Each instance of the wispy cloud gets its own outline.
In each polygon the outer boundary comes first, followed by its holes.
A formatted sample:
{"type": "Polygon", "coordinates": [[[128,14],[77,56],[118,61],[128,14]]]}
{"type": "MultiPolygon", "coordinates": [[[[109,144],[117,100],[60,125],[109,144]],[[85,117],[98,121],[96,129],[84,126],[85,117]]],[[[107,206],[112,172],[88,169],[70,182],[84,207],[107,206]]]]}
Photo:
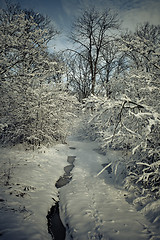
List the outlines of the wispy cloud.
{"type": "Polygon", "coordinates": [[[95,7],[96,6],[103,9],[106,7],[106,8],[110,8],[117,11],[118,12],[120,17],[123,21],[123,26],[126,28],[133,29],[131,30],[135,29],[136,25],[140,23],[143,23],[147,21],[151,23],[152,24],[160,24],[160,16],[159,12],[160,8],[160,1],[158,0],[98,0],[100,1],[92,0],[81,0],[81,2],[85,3],[85,2],[89,5],[95,3],[95,7]]]}
{"type": "Polygon", "coordinates": [[[77,15],[78,10],[79,12],[80,4],[80,0],[66,0],[68,1],[64,0],[61,0],[61,4],[64,11],[69,18],[71,18],[76,15],[77,15]]]}
{"type": "Polygon", "coordinates": [[[69,18],[72,18],[72,16],[77,16],[79,13],[79,9],[91,7],[94,5],[99,9],[110,8],[119,12],[119,14],[123,21],[123,26],[132,29],[134,29],[137,24],[141,22],[142,23],[148,21],[153,24],[159,24],[160,22],[160,16],[159,12],[160,8],[160,1],[158,0],[98,0],[100,1],[94,0],[61,0],[64,10],[69,18]]]}
{"type": "Polygon", "coordinates": [[[141,0],[143,1],[132,0],[132,5],[123,8],[123,6],[119,11],[120,15],[123,20],[123,26],[132,30],[138,25],[136,24],[147,22],[147,21],[151,23],[152,24],[156,24],[154,25],[160,24],[160,16],[159,12],[160,6],[160,1],[155,0],[149,1],[151,0],[141,0]]]}

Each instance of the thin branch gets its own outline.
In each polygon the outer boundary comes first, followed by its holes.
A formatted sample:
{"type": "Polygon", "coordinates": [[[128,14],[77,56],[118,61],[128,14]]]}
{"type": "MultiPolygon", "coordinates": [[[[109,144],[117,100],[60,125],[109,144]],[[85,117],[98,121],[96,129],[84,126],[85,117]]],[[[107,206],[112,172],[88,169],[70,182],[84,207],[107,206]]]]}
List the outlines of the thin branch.
{"type": "Polygon", "coordinates": [[[113,142],[113,140],[117,129],[120,122],[121,122],[122,112],[124,108],[126,103],[128,102],[125,100],[122,105],[121,109],[118,115],[119,120],[116,125],[114,131],[113,135],[112,136],[111,145],[113,142]]]}

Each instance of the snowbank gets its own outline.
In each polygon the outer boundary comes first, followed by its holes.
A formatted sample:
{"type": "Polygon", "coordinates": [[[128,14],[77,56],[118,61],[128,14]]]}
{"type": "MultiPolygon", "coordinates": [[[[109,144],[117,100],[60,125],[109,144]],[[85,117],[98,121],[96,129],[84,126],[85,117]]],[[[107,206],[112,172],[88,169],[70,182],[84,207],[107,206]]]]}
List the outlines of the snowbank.
{"type": "Polygon", "coordinates": [[[52,239],[48,233],[46,216],[49,210],[54,203],[53,199],[57,199],[58,190],[55,188],[55,183],[61,174],[62,176],[64,166],[66,166],[67,156],[69,153],[69,149],[67,145],[61,145],[61,144],[49,149],[45,148],[33,152],[15,149],[3,148],[0,149],[0,177],[0,235],[2,240],[9,240],[14,239],[18,240],[22,239],[37,240],[41,240],[52,239]]]}

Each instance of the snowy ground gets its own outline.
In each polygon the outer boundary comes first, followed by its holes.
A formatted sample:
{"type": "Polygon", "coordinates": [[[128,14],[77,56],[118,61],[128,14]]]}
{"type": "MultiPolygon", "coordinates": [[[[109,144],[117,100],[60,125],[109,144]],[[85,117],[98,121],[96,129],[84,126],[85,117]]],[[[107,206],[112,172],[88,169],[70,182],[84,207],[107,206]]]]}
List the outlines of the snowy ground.
{"type": "Polygon", "coordinates": [[[75,163],[75,167],[72,171],[73,175],[72,181],[67,185],[60,189],[60,209],[62,220],[67,229],[67,234],[66,239],[82,240],[93,239],[97,240],[101,239],[106,240],[110,239],[119,240],[138,240],[145,239],[156,240],[160,239],[160,232],[151,225],[140,212],[137,212],[133,206],[125,201],[126,192],[117,183],[121,179],[120,174],[124,164],[118,166],[117,171],[117,178],[115,179],[109,168],[97,176],[97,175],[103,168],[102,164],[114,163],[117,159],[122,160],[120,152],[110,152],[105,156],[100,154],[96,151],[97,143],[81,142],[76,140],[70,139],[66,145],[57,145],[53,148],[49,149],[44,149],[33,152],[15,149],[9,149],[1,148],[0,159],[0,239],[5,240],[47,240],[51,239],[47,229],[47,221],[46,216],[48,211],[54,202],[52,198],[57,199],[58,190],[55,187],[55,183],[64,172],[63,168],[67,165],[67,156],[76,156],[75,163]],[[74,146],[77,149],[69,149],[74,146]]]}
{"type": "MultiPolygon", "coordinates": [[[[97,176],[97,174],[103,169],[102,164],[112,162],[112,165],[118,159],[123,162],[120,152],[110,152],[105,156],[99,154],[93,150],[97,147],[97,143],[90,143],[74,141],[69,144],[75,147],[74,154],[77,155],[75,164],[76,166],[73,170],[73,179],[69,184],[60,189],[60,193],[61,215],[64,222],[69,229],[67,235],[66,239],[84,240],[91,239],[100,240],[98,239],[109,240],[113,239],[116,240],[135,240],[160,239],[160,232],[151,225],[140,212],[137,212],[133,206],[125,201],[125,197],[127,193],[118,185],[117,180],[121,179],[120,175],[117,179],[113,179],[114,175],[109,171],[106,170],[97,176]]],[[[117,174],[121,173],[123,166],[119,166],[117,170],[117,174]]]]}
{"type": "Polygon", "coordinates": [[[49,209],[50,209],[54,202],[52,198],[57,199],[57,195],[58,191],[55,187],[55,183],[61,174],[62,176],[64,172],[63,168],[67,163],[67,156],[69,153],[69,149],[67,145],[58,145],[51,149],[43,149],[35,152],[22,150],[1,148],[0,151],[0,239],[11,240],[44,240],[51,239],[51,237],[48,233],[46,217],[49,209]]]}

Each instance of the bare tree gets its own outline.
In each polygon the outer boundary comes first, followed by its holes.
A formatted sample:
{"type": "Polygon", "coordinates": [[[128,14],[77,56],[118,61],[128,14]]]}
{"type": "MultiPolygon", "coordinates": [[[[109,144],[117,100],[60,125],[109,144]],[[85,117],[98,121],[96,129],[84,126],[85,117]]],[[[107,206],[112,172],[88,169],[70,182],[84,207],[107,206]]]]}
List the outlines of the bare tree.
{"type": "Polygon", "coordinates": [[[80,55],[76,54],[78,55],[70,56],[72,55],[67,56],[66,65],[67,63],[66,70],[67,68],[66,74],[67,72],[67,80],[68,86],[70,86],[73,92],[75,92],[78,97],[78,99],[81,103],[83,99],[88,97],[90,95],[91,91],[91,86],[90,71],[88,63],[85,58],[84,58],[80,55]]]}
{"type": "Polygon", "coordinates": [[[107,42],[110,42],[111,37],[111,33],[110,30],[115,30],[119,28],[119,21],[118,17],[116,13],[112,13],[111,10],[106,10],[102,12],[97,11],[95,8],[91,8],[93,9],[85,10],[82,14],[75,22],[73,26],[73,31],[71,35],[71,38],[74,43],[76,43],[77,47],[79,47],[75,52],[85,59],[88,63],[90,71],[92,87],[91,88],[91,93],[94,94],[95,92],[96,81],[96,77],[98,73],[98,65],[100,60],[102,56],[101,52],[104,47],[105,47],[107,42]]]}
{"type": "Polygon", "coordinates": [[[111,78],[112,77],[118,73],[120,73],[120,71],[122,71],[122,63],[120,60],[122,56],[121,52],[119,51],[119,47],[116,40],[114,39],[113,41],[107,42],[105,47],[101,50],[102,60],[98,67],[99,67],[99,73],[101,88],[101,90],[105,90],[105,93],[109,98],[110,92],[108,84],[111,78]],[[121,68],[121,70],[119,69],[121,68]],[[105,89],[102,89],[103,88],[105,89]]]}

